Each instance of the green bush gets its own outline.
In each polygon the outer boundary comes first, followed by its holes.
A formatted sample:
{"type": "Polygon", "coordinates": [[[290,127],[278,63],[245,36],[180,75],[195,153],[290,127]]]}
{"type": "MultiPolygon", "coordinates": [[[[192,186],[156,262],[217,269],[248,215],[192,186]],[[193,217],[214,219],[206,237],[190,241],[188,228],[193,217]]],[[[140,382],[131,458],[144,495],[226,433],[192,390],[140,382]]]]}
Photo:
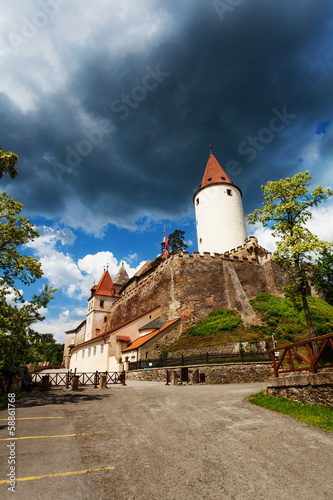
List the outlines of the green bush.
{"type": "Polygon", "coordinates": [[[188,329],[185,335],[199,336],[210,335],[214,335],[221,331],[231,331],[238,327],[238,326],[242,325],[242,320],[235,311],[231,310],[223,310],[219,309],[211,312],[205,319],[200,322],[195,326],[188,329]]]}

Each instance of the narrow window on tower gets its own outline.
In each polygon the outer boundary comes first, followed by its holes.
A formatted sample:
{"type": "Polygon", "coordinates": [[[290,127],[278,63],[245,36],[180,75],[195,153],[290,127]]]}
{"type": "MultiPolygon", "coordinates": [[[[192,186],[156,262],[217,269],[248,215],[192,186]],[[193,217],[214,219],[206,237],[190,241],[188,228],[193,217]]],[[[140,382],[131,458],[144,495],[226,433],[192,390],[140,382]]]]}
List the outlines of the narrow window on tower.
{"type": "Polygon", "coordinates": [[[100,300],[100,307],[103,308],[104,308],[104,300],[100,300]]]}
{"type": "Polygon", "coordinates": [[[104,322],[107,322],[107,316],[104,317],[104,322]]]}
{"type": "Polygon", "coordinates": [[[231,189],[227,189],[227,194],[228,196],[232,196],[232,190],[231,189]]]}
{"type": "Polygon", "coordinates": [[[196,201],[196,205],[199,205],[199,198],[197,198],[196,201]]]}
{"type": "Polygon", "coordinates": [[[199,243],[202,244],[202,238],[200,238],[199,243]]]}

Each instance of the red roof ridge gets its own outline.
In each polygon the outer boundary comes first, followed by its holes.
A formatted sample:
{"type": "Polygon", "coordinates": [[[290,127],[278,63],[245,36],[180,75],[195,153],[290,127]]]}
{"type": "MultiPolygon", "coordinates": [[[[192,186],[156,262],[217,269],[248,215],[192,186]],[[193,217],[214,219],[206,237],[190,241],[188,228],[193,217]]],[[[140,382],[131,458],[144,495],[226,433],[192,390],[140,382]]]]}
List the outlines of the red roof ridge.
{"type": "Polygon", "coordinates": [[[109,296],[120,297],[117,291],[114,286],[112,279],[107,269],[103,274],[97,285],[92,286],[92,290],[95,290],[92,295],[98,295],[109,296]]]}
{"type": "Polygon", "coordinates": [[[152,332],[144,336],[140,337],[139,337],[133,341],[131,345],[122,351],[123,353],[127,351],[130,351],[136,349],[161,332],[173,324],[177,321],[178,321],[182,318],[175,318],[177,319],[170,320],[165,323],[164,326],[159,329],[155,330],[152,332]]]}

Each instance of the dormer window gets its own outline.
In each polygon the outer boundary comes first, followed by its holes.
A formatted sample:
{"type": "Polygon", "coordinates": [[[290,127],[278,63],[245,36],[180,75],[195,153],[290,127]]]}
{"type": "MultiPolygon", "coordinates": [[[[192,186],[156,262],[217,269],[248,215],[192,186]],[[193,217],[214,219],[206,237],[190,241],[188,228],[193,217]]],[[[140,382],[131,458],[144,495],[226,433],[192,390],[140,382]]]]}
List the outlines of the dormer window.
{"type": "Polygon", "coordinates": [[[208,177],[208,182],[212,181],[212,177],[210,177],[209,179],[208,177]]]}
{"type": "Polygon", "coordinates": [[[224,180],[226,180],[224,179],[226,178],[221,176],[221,179],[224,180]]]}

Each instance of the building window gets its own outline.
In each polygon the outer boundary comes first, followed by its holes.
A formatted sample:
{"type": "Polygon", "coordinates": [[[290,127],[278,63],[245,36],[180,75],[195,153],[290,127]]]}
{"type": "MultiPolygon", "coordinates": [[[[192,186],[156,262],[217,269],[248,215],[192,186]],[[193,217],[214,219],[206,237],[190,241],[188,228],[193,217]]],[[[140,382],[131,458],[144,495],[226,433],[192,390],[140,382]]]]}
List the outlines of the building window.
{"type": "Polygon", "coordinates": [[[88,350],[88,357],[92,356],[91,355],[91,347],[89,347],[88,350]]]}
{"type": "Polygon", "coordinates": [[[146,352],[145,354],[146,360],[148,357],[148,352],[146,352]]]}
{"type": "Polygon", "coordinates": [[[232,190],[231,189],[227,189],[227,194],[228,196],[232,196],[232,190]]]}
{"type": "Polygon", "coordinates": [[[100,347],[100,353],[103,354],[104,350],[104,345],[103,343],[100,347]]]}
{"type": "Polygon", "coordinates": [[[107,316],[105,316],[104,319],[104,323],[107,322],[107,316]]]}
{"type": "Polygon", "coordinates": [[[155,347],[157,350],[159,348],[159,344],[156,344],[155,347]]]}
{"type": "Polygon", "coordinates": [[[85,351],[83,348],[82,353],[82,357],[83,359],[85,355],[85,351]]]}
{"type": "Polygon", "coordinates": [[[221,179],[224,180],[225,180],[225,177],[221,176],[221,179]]]}
{"type": "Polygon", "coordinates": [[[100,300],[100,308],[104,308],[104,300],[100,300]]]}
{"type": "Polygon", "coordinates": [[[97,347],[95,345],[93,348],[93,355],[95,356],[96,355],[96,351],[97,347]]]}
{"type": "Polygon", "coordinates": [[[197,198],[196,201],[196,205],[199,205],[199,198],[197,198]]]}
{"type": "Polygon", "coordinates": [[[212,178],[208,178],[208,182],[212,181],[212,178]]]}
{"type": "Polygon", "coordinates": [[[202,238],[200,238],[199,243],[202,244],[202,238]]]}

